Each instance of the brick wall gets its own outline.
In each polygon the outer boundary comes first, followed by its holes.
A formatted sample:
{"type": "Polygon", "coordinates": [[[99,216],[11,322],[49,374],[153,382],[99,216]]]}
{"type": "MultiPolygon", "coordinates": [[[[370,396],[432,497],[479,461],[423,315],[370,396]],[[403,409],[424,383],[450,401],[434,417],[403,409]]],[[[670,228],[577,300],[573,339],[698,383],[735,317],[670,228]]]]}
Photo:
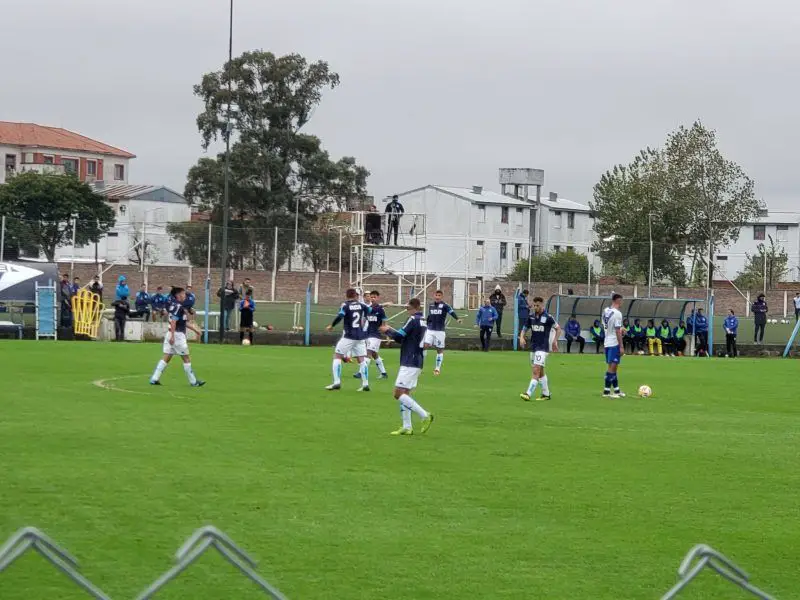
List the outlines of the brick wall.
{"type": "MultiPolygon", "coordinates": [[[[205,270],[196,268],[151,266],[148,270],[149,289],[153,290],[158,286],[186,285],[191,281],[196,291],[202,289],[205,281],[205,270]]],[[[278,272],[276,280],[276,300],[289,301],[304,301],[308,283],[316,278],[313,273],[290,272],[278,272]]],[[[398,296],[398,276],[378,275],[368,277],[364,285],[367,290],[378,289],[387,302],[404,302],[410,294],[412,285],[404,280],[398,296]]],[[[731,307],[740,315],[745,315],[747,302],[731,285],[720,284],[715,290],[715,313],[722,316],[731,307]]],[[[328,305],[341,302],[344,289],[339,290],[339,277],[337,273],[319,273],[318,303],[328,305]]],[[[132,293],[144,282],[144,275],[136,265],[114,266],[103,277],[106,288],[115,287],[119,275],[126,274],[132,293]]],[[[237,271],[234,276],[237,287],[246,276],[251,279],[258,299],[270,300],[272,276],[270,272],[258,271],[237,271]]],[[[793,314],[792,298],[799,287],[787,284],[786,289],[769,291],[766,298],[772,315],[778,317],[783,314],[785,294],[787,301],[787,312],[793,314]]],[[[539,282],[531,285],[531,293],[546,298],[572,288],[575,295],[586,295],[587,284],[564,284],[539,282]]],[[[591,295],[607,296],[617,291],[627,297],[647,295],[647,287],[604,283],[591,288],[591,295]]],[[[527,287],[527,282],[503,281],[484,281],[484,290],[487,295],[499,284],[510,301],[518,284],[527,287]]],[[[73,271],[86,285],[96,273],[94,265],[76,264],[73,271]]],[[[705,289],[677,288],[677,297],[705,299],[705,289]]],[[[453,278],[439,278],[439,284],[447,301],[452,302],[453,278]]],[[[653,287],[653,297],[673,298],[676,290],[671,287],[653,287]]],[[[211,269],[213,298],[220,285],[220,269],[211,269]]],[[[436,290],[436,275],[429,275],[428,297],[436,290]]],[[[61,273],[69,273],[69,263],[58,265],[61,273]]],[[[342,289],[348,286],[348,277],[345,273],[342,278],[342,289]]],[[[751,300],[755,300],[758,292],[751,292],[751,300]]],[[[418,292],[423,277],[418,276],[418,292]]]]}

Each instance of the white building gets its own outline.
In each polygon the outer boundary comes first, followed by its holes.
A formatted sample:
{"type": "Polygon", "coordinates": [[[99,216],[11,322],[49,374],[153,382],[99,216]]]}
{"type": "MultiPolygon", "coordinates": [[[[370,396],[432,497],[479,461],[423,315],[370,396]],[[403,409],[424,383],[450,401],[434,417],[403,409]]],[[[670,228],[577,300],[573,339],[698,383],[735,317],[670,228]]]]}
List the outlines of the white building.
{"type": "Polygon", "coordinates": [[[28,171],[44,173],[67,173],[76,175],[80,180],[85,182],[104,181],[119,183],[128,183],[129,161],[136,156],[123,150],[64,129],[28,123],[17,123],[0,121],[0,157],[3,161],[3,167],[0,171],[0,184],[4,184],[8,176],[28,171]]]}
{"type": "Polygon", "coordinates": [[[715,254],[715,279],[735,279],[744,268],[747,261],[747,254],[754,255],[759,254],[759,247],[762,243],[769,249],[771,239],[788,253],[788,281],[800,281],[800,214],[783,214],[771,215],[767,212],[741,228],[737,241],[722,249],[718,249],[715,254]]]}
{"type": "Polygon", "coordinates": [[[558,198],[554,193],[541,201],[542,210],[541,221],[537,222],[535,200],[485,190],[479,186],[468,188],[429,185],[397,195],[406,212],[401,221],[399,246],[414,246],[412,239],[424,239],[426,249],[423,265],[421,253],[391,249],[375,251],[373,269],[399,273],[428,272],[444,276],[481,277],[488,279],[505,276],[512,270],[517,261],[528,257],[529,253],[573,250],[587,254],[592,240],[592,225],[588,206],[558,198]],[[425,235],[421,237],[410,236],[409,232],[415,224],[413,214],[424,214],[425,235]]]}
{"type": "Polygon", "coordinates": [[[73,260],[81,262],[94,262],[96,258],[101,263],[119,263],[123,264],[139,262],[142,256],[132,247],[143,240],[147,243],[147,251],[144,258],[147,265],[181,265],[186,264],[175,258],[176,243],[167,233],[167,223],[189,222],[191,218],[191,209],[182,195],[164,186],[130,185],[109,185],[98,182],[93,185],[96,192],[106,197],[115,214],[115,226],[98,243],[73,249],[69,246],[60,248],[56,254],[56,260],[66,262],[73,260]]]}

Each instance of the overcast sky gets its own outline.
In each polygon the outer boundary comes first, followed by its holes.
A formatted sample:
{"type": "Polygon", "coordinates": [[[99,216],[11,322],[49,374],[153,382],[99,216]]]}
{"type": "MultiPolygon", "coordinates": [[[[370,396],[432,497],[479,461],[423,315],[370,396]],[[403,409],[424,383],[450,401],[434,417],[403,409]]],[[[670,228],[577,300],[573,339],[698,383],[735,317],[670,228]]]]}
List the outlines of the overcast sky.
{"type": "MultiPolygon", "coordinates": [[[[670,130],[699,118],[717,130],[722,149],[755,179],[758,193],[773,209],[797,207],[798,140],[800,136],[800,3],[789,0],[432,0],[235,0],[234,53],[260,48],[280,54],[299,52],[310,60],[325,59],[341,76],[342,86],[326,95],[307,130],[319,134],[332,156],[353,155],[371,170],[370,193],[379,197],[429,184],[498,188],[497,167],[533,167],[545,169],[545,191],[586,203],[600,174],[615,163],[628,161],[640,147],[660,144],[670,130]]],[[[64,127],[136,153],[129,179],[134,183],[165,184],[182,191],[187,170],[203,154],[194,121],[200,106],[191,89],[204,73],[221,67],[227,55],[227,0],[0,0],[0,49],[4,58],[0,88],[0,120],[25,121],[64,127]]]]}

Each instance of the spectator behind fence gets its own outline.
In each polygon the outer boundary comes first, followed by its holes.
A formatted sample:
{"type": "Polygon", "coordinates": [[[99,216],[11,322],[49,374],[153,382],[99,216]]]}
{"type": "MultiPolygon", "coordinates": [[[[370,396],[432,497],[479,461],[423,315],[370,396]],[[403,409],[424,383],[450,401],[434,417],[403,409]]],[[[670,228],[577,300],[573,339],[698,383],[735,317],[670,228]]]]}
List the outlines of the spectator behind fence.
{"type": "Polygon", "coordinates": [[[134,299],[134,304],[136,312],[136,316],[144,319],[144,321],[149,321],[151,312],[150,308],[152,301],[151,297],[147,291],[146,285],[142,284],[134,299]]]}
{"type": "Polygon", "coordinates": [[[529,290],[524,290],[517,296],[517,305],[516,309],[518,318],[518,330],[516,333],[517,337],[524,329],[525,325],[528,321],[530,313],[530,310],[527,299],[529,294],[529,290]]]}
{"type": "Polygon", "coordinates": [[[756,302],[753,303],[751,309],[754,316],[754,344],[763,344],[765,330],[765,326],[767,322],[768,307],[765,300],[765,296],[763,293],[758,295],[756,302]]]}
{"type": "Polygon", "coordinates": [[[797,292],[793,300],[795,314],[796,320],[800,319],[800,292],[797,292]]]}
{"type": "Polygon", "coordinates": [[[506,299],[499,284],[495,288],[489,299],[491,304],[494,308],[498,315],[495,324],[498,338],[502,338],[501,332],[501,328],[503,313],[503,311],[507,303],[506,299]]]}
{"type": "Polygon", "coordinates": [[[729,313],[724,322],[724,326],[726,334],[726,357],[734,358],[738,356],[738,350],[736,341],[739,323],[737,318],[733,309],[729,309],[729,313]]]}
{"type": "Polygon", "coordinates": [[[250,278],[244,278],[242,285],[239,286],[238,291],[238,295],[237,300],[242,299],[246,296],[249,290],[252,296],[254,293],[252,284],[250,278]]]}
{"type": "Polygon", "coordinates": [[[122,296],[119,300],[115,300],[112,304],[114,308],[114,316],[115,340],[118,342],[124,341],[125,337],[125,327],[127,319],[130,314],[130,305],[127,296],[122,296]]]}
{"type": "Polygon", "coordinates": [[[62,277],[60,284],[61,301],[60,308],[60,319],[61,327],[69,328],[72,327],[72,306],[71,302],[72,294],[72,289],[69,279],[69,275],[65,273],[62,277]]]}
{"type": "Polygon", "coordinates": [[[118,279],[118,283],[116,287],[115,294],[115,300],[120,300],[124,295],[126,298],[130,297],[130,291],[127,283],[127,279],[125,275],[120,275],[118,279]]]}
{"type": "Polygon", "coordinates": [[[81,282],[79,277],[74,277],[73,281],[71,285],[71,295],[77,295],[81,288],[81,282]]]}
{"type": "Polygon", "coordinates": [[[196,302],[196,297],[194,293],[191,285],[187,285],[185,289],[185,298],[183,304],[184,308],[190,316],[193,316],[195,313],[194,307],[196,302]]]}
{"type": "Polygon", "coordinates": [[[677,356],[682,356],[684,355],[687,343],[685,338],[686,334],[686,326],[685,322],[681,320],[678,325],[673,331],[673,338],[675,349],[677,356]]]}
{"type": "Polygon", "coordinates": [[[151,296],[152,315],[153,321],[163,322],[166,315],[166,311],[170,301],[170,299],[168,295],[164,293],[162,286],[158,286],[155,294],[151,296]]]}
{"type": "Polygon", "coordinates": [[[496,309],[492,306],[489,298],[485,298],[483,306],[478,311],[476,315],[476,324],[480,329],[480,339],[483,352],[488,352],[490,347],[490,342],[493,329],[498,316],[496,309]]]}
{"type": "Polygon", "coordinates": [[[565,329],[565,336],[567,344],[567,353],[571,353],[571,347],[573,342],[577,342],[579,345],[579,353],[583,355],[586,340],[581,336],[581,326],[577,319],[576,315],[572,314],[566,324],[565,329]]]}
{"type": "Polygon", "coordinates": [[[233,281],[229,281],[223,287],[218,290],[217,295],[222,301],[222,305],[224,314],[220,316],[221,322],[224,322],[226,330],[231,329],[231,319],[237,304],[238,294],[233,281]]]}
{"type": "Polygon", "coordinates": [[[103,293],[104,287],[100,280],[100,276],[96,275],[90,287],[90,291],[95,294],[99,295],[101,302],[103,299],[103,293]]]}
{"type": "Polygon", "coordinates": [[[697,309],[697,310],[694,316],[694,328],[697,341],[696,356],[707,356],[709,351],[708,344],[708,319],[704,314],[703,309],[697,309]]]}

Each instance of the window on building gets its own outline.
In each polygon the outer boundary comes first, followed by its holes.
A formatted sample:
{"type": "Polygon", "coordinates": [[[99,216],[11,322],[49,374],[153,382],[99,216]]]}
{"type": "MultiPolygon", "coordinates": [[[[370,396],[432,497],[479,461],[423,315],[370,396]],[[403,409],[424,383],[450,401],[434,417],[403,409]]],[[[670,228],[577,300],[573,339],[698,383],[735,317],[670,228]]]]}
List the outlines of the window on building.
{"type": "Polygon", "coordinates": [[[728,260],[728,256],[724,255],[718,255],[716,258],[717,261],[726,261],[728,260]]]}
{"type": "Polygon", "coordinates": [[[567,215],[567,228],[572,229],[576,228],[575,227],[575,213],[573,212],[568,212],[567,215]]]}
{"type": "Polygon", "coordinates": [[[109,237],[118,237],[118,232],[108,232],[107,235],[109,237]]]}
{"type": "Polygon", "coordinates": [[[516,262],[522,259],[522,244],[517,242],[514,246],[514,251],[513,258],[516,262]]]}
{"type": "Polygon", "coordinates": [[[559,245],[554,245],[553,247],[553,251],[556,252],[560,252],[561,250],[561,246],[559,245]]]}
{"type": "Polygon", "coordinates": [[[556,228],[561,228],[561,221],[562,215],[561,211],[555,211],[552,213],[553,217],[553,227],[556,228]]]}
{"type": "Polygon", "coordinates": [[[115,164],[114,169],[114,179],[117,181],[124,181],[125,177],[125,169],[124,165],[120,164],[115,164]]]}
{"type": "Polygon", "coordinates": [[[64,168],[64,172],[68,174],[78,174],[78,163],[79,163],[78,159],[66,158],[62,158],[62,164],[64,168]]]}
{"type": "Polygon", "coordinates": [[[777,241],[782,242],[788,242],[788,229],[789,229],[788,225],[778,225],[776,229],[776,235],[777,241]]]}
{"type": "Polygon", "coordinates": [[[484,249],[485,245],[483,240],[478,240],[476,243],[476,248],[475,257],[476,261],[482,261],[484,257],[484,249]]]}
{"type": "Polygon", "coordinates": [[[515,213],[516,217],[515,218],[515,226],[518,228],[522,228],[523,226],[524,213],[522,208],[516,208],[515,213]]]}
{"type": "Polygon", "coordinates": [[[97,162],[93,160],[88,160],[87,163],[87,175],[90,176],[96,177],[97,173],[97,162]]]}
{"type": "Polygon", "coordinates": [[[478,210],[478,223],[485,223],[486,221],[486,206],[484,205],[479,205],[477,206],[478,210]]]}
{"type": "Polygon", "coordinates": [[[44,155],[43,158],[43,164],[49,165],[53,165],[55,162],[54,156],[52,155],[44,155]]]}
{"type": "Polygon", "coordinates": [[[506,242],[501,242],[500,245],[500,259],[503,260],[507,260],[507,246],[508,246],[506,242]]]}
{"type": "Polygon", "coordinates": [[[16,168],[17,156],[13,154],[6,154],[5,157],[5,168],[6,172],[11,173],[15,172],[16,168]]]}
{"type": "Polygon", "coordinates": [[[573,246],[567,246],[566,250],[568,251],[566,252],[575,252],[575,247],[573,246]]]}
{"type": "Polygon", "coordinates": [[[509,222],[509,208],[507,207],[501,207],[501,223],[504,224],[508,224],[509,222]]]}
{"type": "Polygon", "coordinates": [[[753,240],[765,240],[765,225],[754,225],[753,230],[753,240]]]}

